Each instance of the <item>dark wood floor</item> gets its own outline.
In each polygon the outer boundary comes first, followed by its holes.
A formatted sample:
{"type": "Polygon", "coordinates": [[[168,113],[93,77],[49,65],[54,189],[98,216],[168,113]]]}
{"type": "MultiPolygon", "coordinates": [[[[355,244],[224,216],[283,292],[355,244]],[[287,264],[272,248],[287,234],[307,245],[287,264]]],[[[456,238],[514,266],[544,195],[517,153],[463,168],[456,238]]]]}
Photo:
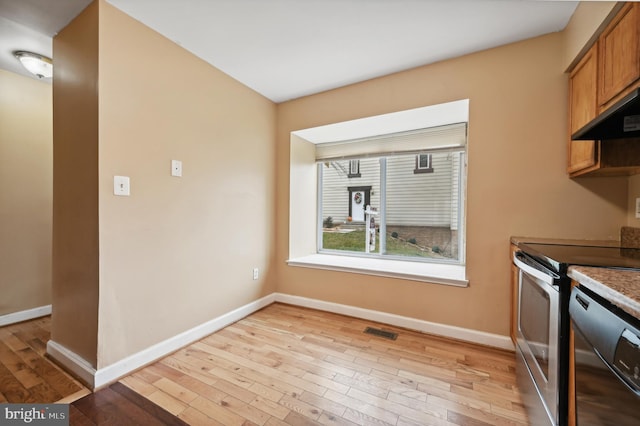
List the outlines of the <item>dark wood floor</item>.
{"type": "Polygon", "coordinates": [[[151,426],[156,425],[169,425],[182,426],[187,424],[167,411],[118,382],[107,388],[86,396],[70,404],[69,410],[70,420],[70,425],[88,426],[93,425],[112,425],[116,426],[131,425],[151,426]]]}

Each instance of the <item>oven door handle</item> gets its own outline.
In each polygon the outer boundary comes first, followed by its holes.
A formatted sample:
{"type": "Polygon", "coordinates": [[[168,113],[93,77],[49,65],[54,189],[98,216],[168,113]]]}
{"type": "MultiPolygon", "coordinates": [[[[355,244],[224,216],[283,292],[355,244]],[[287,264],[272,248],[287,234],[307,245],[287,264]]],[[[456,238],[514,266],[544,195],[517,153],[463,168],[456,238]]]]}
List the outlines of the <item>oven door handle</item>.
{"type": "Polygon", "coordinates": [[[529,263],[528,259],[525,255],[520,252],[515,252],[513,260],[515,264],[519,269],[528,274],[536,278],[549,285],[555,285],[560,278],[558,275],[551,271],[543,271],[534,267],[529,263]]]}

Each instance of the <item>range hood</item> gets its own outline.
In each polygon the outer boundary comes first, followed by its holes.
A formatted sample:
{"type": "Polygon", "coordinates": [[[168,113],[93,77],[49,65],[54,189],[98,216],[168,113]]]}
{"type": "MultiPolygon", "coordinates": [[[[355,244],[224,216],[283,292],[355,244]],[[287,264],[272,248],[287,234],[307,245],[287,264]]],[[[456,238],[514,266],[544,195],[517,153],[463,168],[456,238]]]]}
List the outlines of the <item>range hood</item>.
{"type": "Polygon", "coordinates": [[[613,139],[640,138],[640,87],[630,93],[572,135],[572,140],[602,140],[613,139]]]}

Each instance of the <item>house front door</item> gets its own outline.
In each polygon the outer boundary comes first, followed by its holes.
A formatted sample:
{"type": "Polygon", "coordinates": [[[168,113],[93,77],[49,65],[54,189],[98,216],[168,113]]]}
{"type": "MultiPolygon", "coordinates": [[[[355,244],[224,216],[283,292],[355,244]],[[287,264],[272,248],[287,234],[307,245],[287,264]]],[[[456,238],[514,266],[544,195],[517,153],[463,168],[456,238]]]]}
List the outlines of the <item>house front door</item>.
{"type": "Polygon", "coordinates": [[[371,187],[351,187],[349,190],[350,199],[349,197],[349,215],[352,219],[353,222],[364,222],[365,218],[365,210],[366,206],[370,203],[370,195],[371,187]]]}
{"type": "Polygon", "coordinates": [[[358,222],[362,222],[365,220],[364,205],[365,207],[364,198],[364,193],[360,191],[353,191],[352,194],[351,200],[352,220],[358,222]]]}

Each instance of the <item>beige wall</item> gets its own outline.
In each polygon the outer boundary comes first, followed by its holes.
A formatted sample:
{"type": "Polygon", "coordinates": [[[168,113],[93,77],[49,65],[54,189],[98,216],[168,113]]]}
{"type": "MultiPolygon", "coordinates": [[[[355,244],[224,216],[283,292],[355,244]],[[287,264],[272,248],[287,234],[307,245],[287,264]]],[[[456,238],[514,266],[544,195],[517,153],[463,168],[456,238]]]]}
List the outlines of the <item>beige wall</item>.
{"type": "Polygon", "coordinates": [[[570,180],[566,174],[566,150],[567,78],[563,71],[564,46],[562,33],[557,33],[396,74],[281,104],[278,108],[277,158],[277,219],[276,253],[279,292],[308,297],[392,313],[440,323],[505,335],[509,332],[509,236],[516,235],[547,237],[608,239],[617,238],[619,226],[626,221],[627,199],[627,181],[623,178],[570,180]],[[394,279],[292,267],[287,266],[289,231],[289,133],[296,130],[358,118],[451,101],[470,98],[467,210],[467,269],[470,287],[459,288],[394,279]]]}
{"type": "Polygon", "coordinates": [[[97,88],[98,68],[98,9],[95,3],[86,9],[54,38],[53,51],[55,62],[53,81],[54,188],[53,217],[53,293],[52,340],[73,351],[95,366],[97,361],[98,279],[98,98],[97,88]]]}
{"type": "Polygon", "coordinates": [[[619,226],[627,220],[627,178],[568,179],[566,172],[566,48],[564,34],[558,33],[427,66],[281,104],[277,106],[101,0],[71,23],[55,40],[56,74],[54,89],[55,186],[54,223],[54,339],[100,368],[275,291],[399,314],[430,321],[507,335],[509,326],[509,235],[604,239],[617,237],[619,226]],[[469,289],[402,280],[290,267],[286,265],[289,247],[289,133],[294,130],[465,98],[470,99],[467,249],[469,289]],[[131,197],[113,196],[113,175],[131,176],[131,197]],[[183,160],[184,177],[170,177],[170,159],[183,160]],[[261,277],[255,282],[251,277],[252,267],[260,267],[261,277]]]}
{"type": "Polygon", "coordinates": [[[0,315],[12,313],[51,304],[51,232],[52,186],[52,85],[0,69],[0,158],[3,162],[0,171],[0,272],[0,315]]]}
{"type": "Polygon", "coordinates": [[[103,367],[275,291],[274,272],[269,269],[274,238],[275,108],[274,104],[108,4],[100,2],[99,154],[100,248],[100,306],[98,367],[103,367]],[[131,176],[131,197],[117,197],[113,195],[113,175],[131,176]],[[170,176],[171,159],[183,161],[183,178],[170,176]],[[253,267],[260,268],[260,280],[252,280],[253,267]]]}
{"type": "Polygon", "coordinates": [[[572,67],[594,42],[608,21],[608,18],[614,14],[621,6],[620,2],[612,1],[581,1],[563,32],[564,38],[564,49],[563,68],[567,69],[572,67]]]}
{"type": "Polygon", "coordinates": [[[54,78],[55,135],[54,276],[54,327],[51,338],[81,356],[99,369],[275,291],[271,262],[275,208],[274,169],[275,104],[274,104],[101,0],[94,3],[55,38],[56,74],[54,78]],[[131,197],[113,196],[113,175],[125,175],[131,177],[131,197]],[[183,161],[183,178],[170,176],[171,159],[183,161]],[[252,280],[253,267],[260,268],[260,279],[252,280]]]}

